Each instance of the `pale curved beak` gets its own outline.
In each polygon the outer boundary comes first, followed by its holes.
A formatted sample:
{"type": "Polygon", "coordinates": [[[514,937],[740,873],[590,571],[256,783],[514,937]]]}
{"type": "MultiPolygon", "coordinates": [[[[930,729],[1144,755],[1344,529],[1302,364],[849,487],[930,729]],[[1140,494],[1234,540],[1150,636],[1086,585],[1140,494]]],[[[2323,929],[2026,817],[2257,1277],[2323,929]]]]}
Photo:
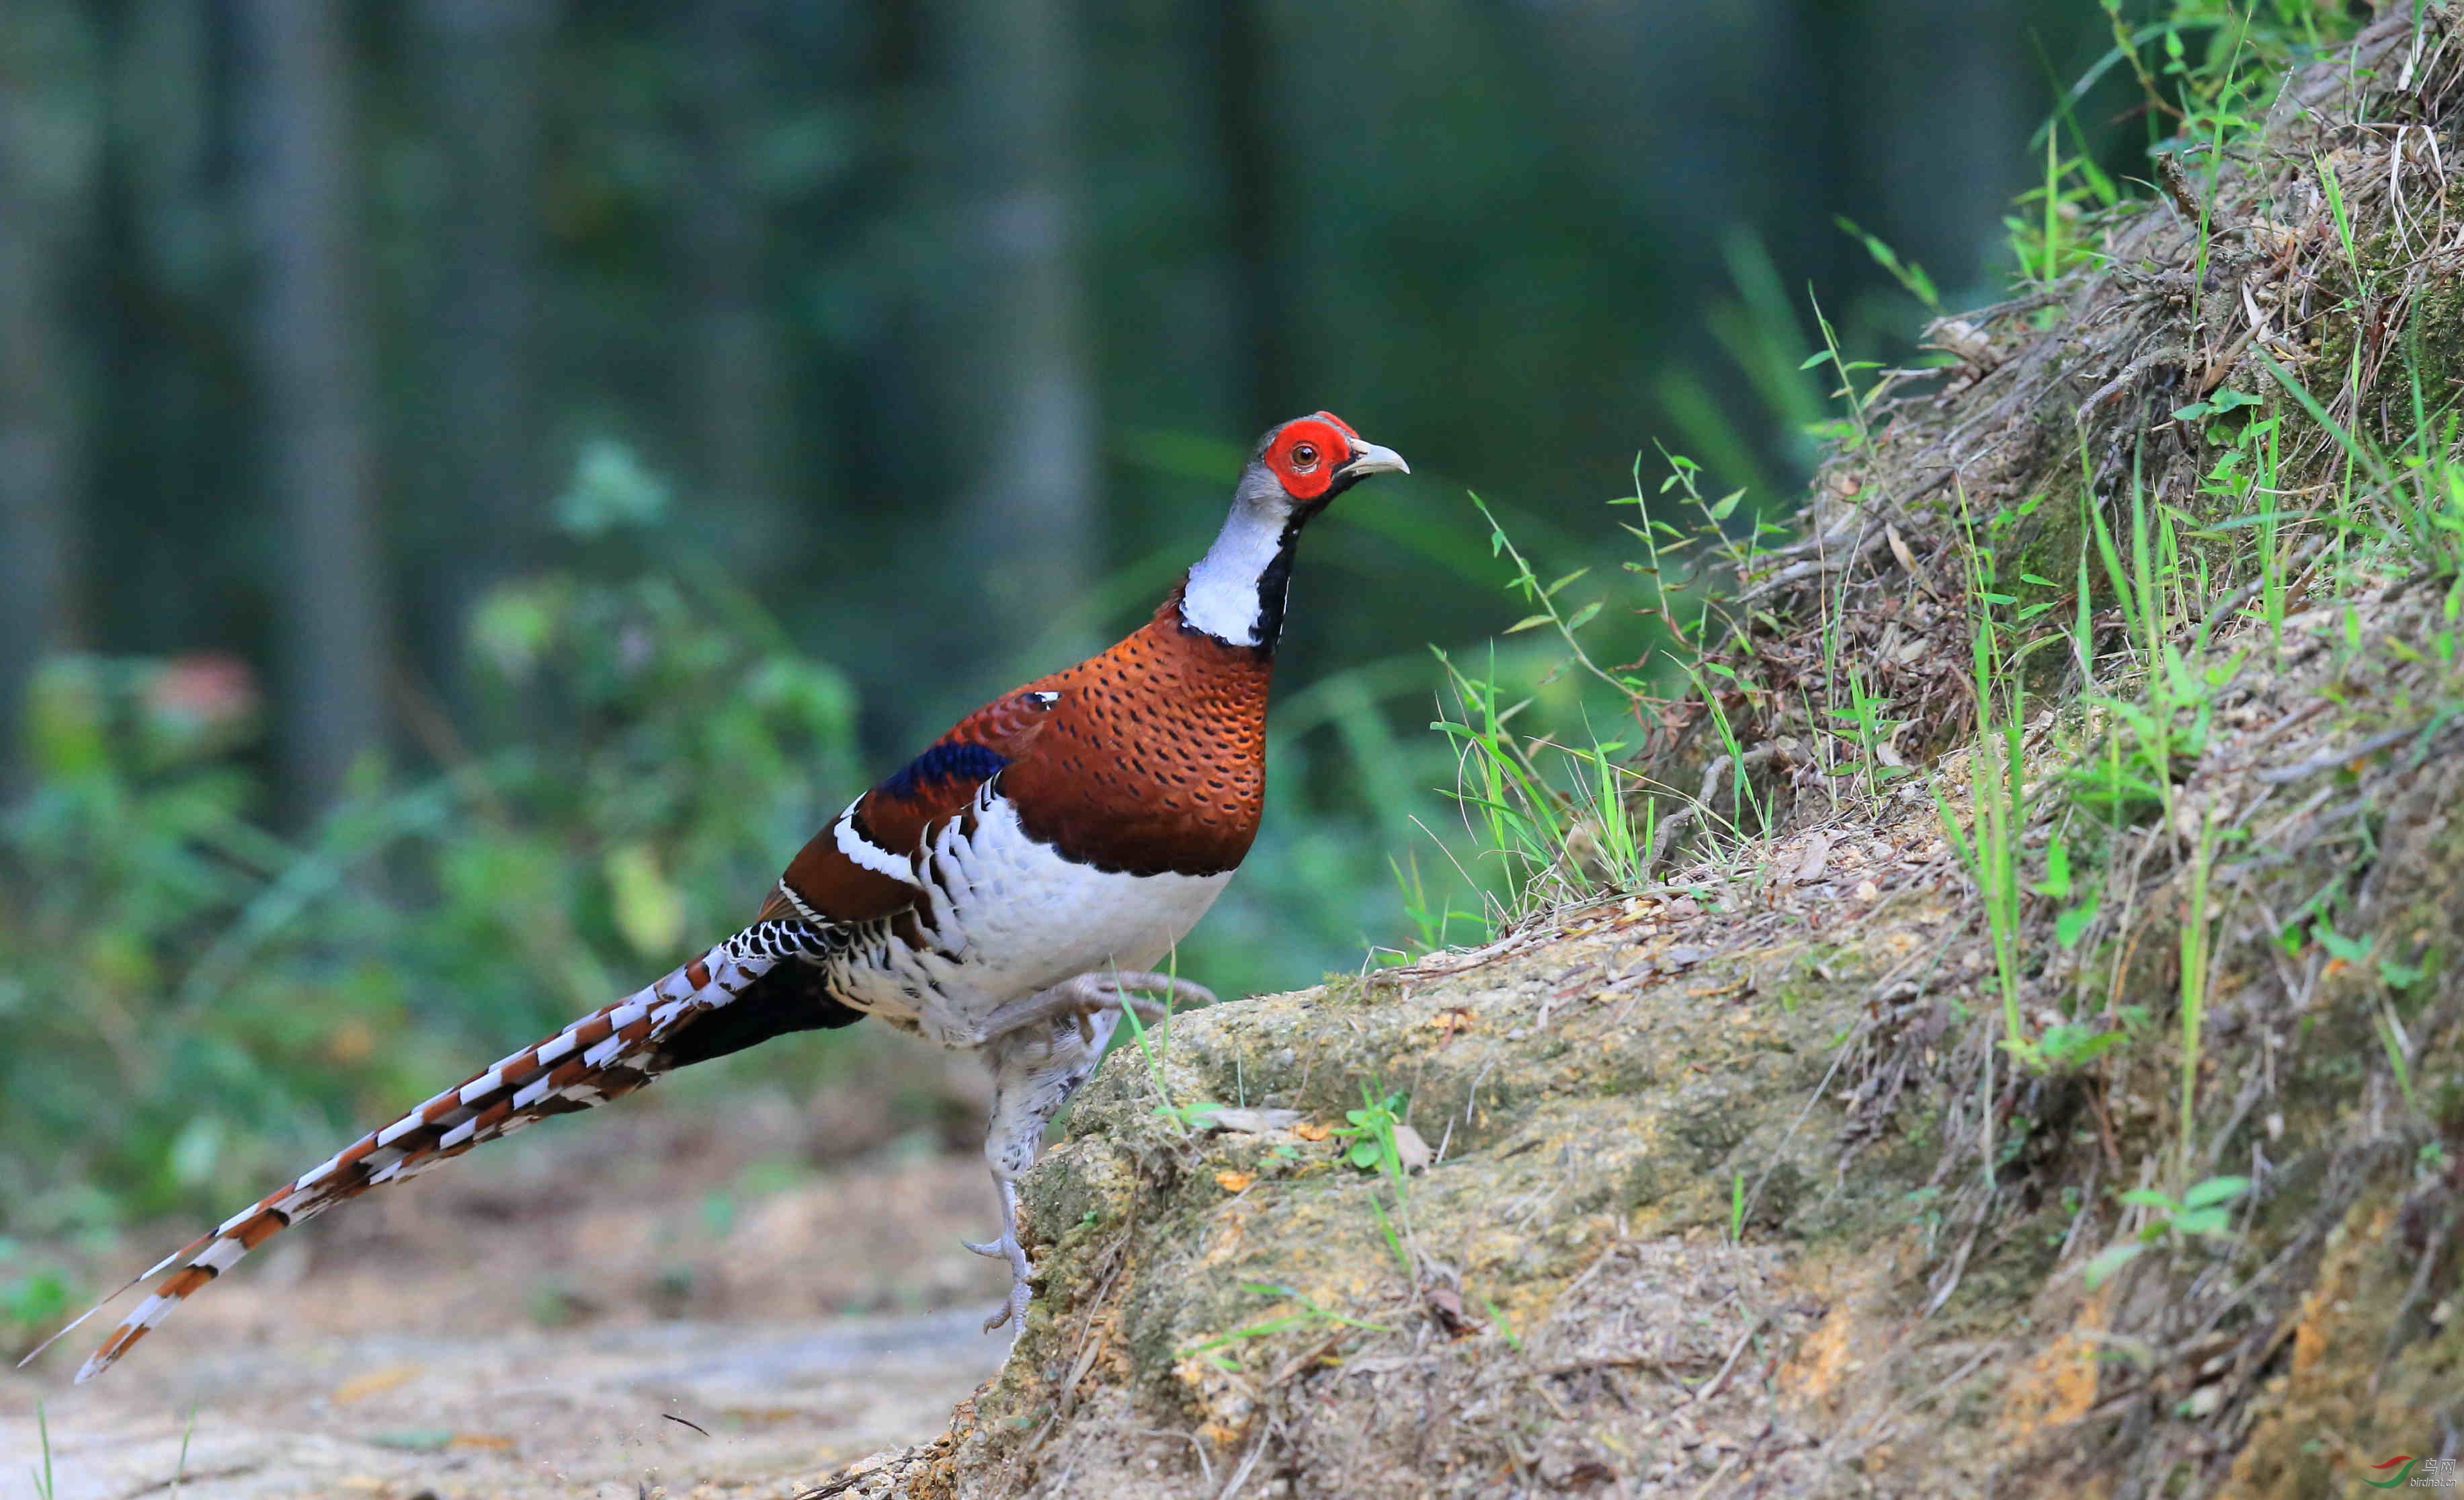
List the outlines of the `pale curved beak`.
{"type": "Polygon", "coordinates": [[[1376,445],[1355,440],[1352,446],[1352,455],[1337,471],[1343,477],[1352,478],[1381,473],[1410,474],[1408,463],[1397,452],[1376,445]]]}

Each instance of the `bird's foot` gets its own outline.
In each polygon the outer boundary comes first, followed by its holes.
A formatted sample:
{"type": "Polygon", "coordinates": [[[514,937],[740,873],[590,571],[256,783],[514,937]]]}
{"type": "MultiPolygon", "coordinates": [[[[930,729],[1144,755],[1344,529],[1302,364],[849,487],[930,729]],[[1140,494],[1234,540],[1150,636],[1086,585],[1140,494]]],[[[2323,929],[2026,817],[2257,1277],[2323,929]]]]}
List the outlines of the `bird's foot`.
{"type": "Polygon", "coordinates": [[[1012,1282],[1005,1303],[982,1324],[984,1332],[989,1334],[1007,1324],[1015,1324],[1015,1332],[1023,1333],[1030,1295],[1029,1281],[1031,1267],[1013,1231],[1006,1231],[999,1240],[981,1243],[961,1241],[966,1249],[990,1258],[1006,1260],[1011,1269],[1012,1282]]]}
{"type": "Polygon", "coordinates": [[[987,1335],[1007,1324],[1014,1324],[1014,1333],[1023,1333],[1030,1295],[1029,1283],[1032,1268],[1016,1235],[1017,1208],[1015,1185],[997,1174],[995,1180],[1001,1202],[1002,1232],[997,1239],[985,1242],[960,1241],[961,1245],[973,1253],[1007,1262],[1013,1277],[1007,1299],[1000,1310],[982,1325],[987,1335]]]}
{"type": "Polygon", "coordinates": [[[1216,998],[1210,990],[1184,979],[1160,973],[1110,970],[1086,973],[1045,990],[1000,1006],[986,1017],[981,1032],[986,1039],[1066,1016],[1076,1020],[1083,1040],[1090,1045],[1094,1042],[1093,1018],[1108,1012],[1133,1012],[1143,1026],[1165,1018],[1167,1007],[1136,992],[1162,991],[1186,1004],[1212,1005],[1216,998]]]}

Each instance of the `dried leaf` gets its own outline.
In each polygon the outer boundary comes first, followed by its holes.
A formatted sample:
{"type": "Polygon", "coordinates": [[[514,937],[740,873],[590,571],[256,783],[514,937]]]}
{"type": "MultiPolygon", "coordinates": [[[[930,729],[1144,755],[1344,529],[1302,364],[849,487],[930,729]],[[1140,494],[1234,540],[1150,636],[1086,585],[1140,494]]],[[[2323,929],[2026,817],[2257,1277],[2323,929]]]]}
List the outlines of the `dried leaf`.
{"type": "Polygon", "coordinates": [[[1793,878],[1797,884],[1811,883],[1821,878],[1827,866],[1834,843],[1833,834],[1818,830],[1809,839],[1802,858],[1793,871],[1793,878]]]}
{"type": "Polygon", "coordinates": [[[1220,1108],[1211,1112],[1203,1123],[1206,1129],[1249,1134],[1265,1134],[1290,1127],[1303,1118],[1301,1111],[1285,1109],[1220,1108]]]}
{"type": "Polygon", "coordinates": [[[1431,1165],[1434,1159],[1434,1153],[1425,1140],[1413,1126],[1398,1123],[1394,1128],[1395,1144],[1397,1161],[1406,1173],[1421,1171],[1431,1165]]]}
{"type": "Polygon", "coordinates": [[[1313,1142],[1321,1142],[1326,1140],[1331,1136],[1331,1127],[1321,1123],[1311,1122],[1304,1122],[1292,1126],[1293,1134],[1302,1139],[1313,1142]]]}
{"type": "Polygon", "coordinates": [[[346,1404],[397,1388],[417,1378],[422,1372],[422,1366],[415,1364],[397,1364],[355,1377],[345,1381],[334,1391],[330,1399],[335,1404],[346,1404]]]}
{"type": "Polygon", "coordinates": [[[1441,1283],[1430,1282],[1422,1286],[1422,1298],[1441,1329],[1450,1335],[1459,1336],[1477,1331],[1485,1326],[1479,1318],[1466,1313],[1461,1295],[1456,1290],[1441,1283]]]}
{"type": "Polygon", "coordinates": [[[1927,595],[1939,598],[1939,594],[1929,577],[1917,562],[1911,551],[1893,524],[1885,523],[1885,540],[1896,561],[1927,595]]]}
{"type": "Polygon", "coordinates": [[[1952,354],[1970,364],[1990,368],[1996,363],[1992,342],[1989,334],[1971,322],[1958,319],[1943,319],[1930,325],[1925,331],[1927,344],[1952,354]]]}
{"type": "Polygon", "coordinates": [[[1244,1191],[1254,1183],[1256,1179],[1253,1173],[1230,1170],[1217,1172],[1214,1179],[1224,1191],[1236,1194],[1244,1191]]]}
{"type": "Polygon", "coordinates": [[[1683,944],[1673,946],[1657,955],[1654,961],[1659,973],[1674,974],[1698,963],[1707,956],[1707,950],[1695,946],[1683,944]]]}

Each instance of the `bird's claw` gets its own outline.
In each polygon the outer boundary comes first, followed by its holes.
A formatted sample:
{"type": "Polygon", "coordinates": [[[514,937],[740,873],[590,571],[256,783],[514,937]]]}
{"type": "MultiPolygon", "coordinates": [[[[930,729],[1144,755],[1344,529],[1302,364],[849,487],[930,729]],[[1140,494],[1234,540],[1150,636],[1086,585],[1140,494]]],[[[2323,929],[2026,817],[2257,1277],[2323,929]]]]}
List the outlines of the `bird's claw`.
{"type": "Polygon", "coordinates": [[[995,1313],[986,1319],[982,1326],[983,1333],[990,1334],[1014,1321],[1016,1332],[1023,1334],[1029,1297],[1028,1289],[1023,1281],[1014,1282],[1007,1300],[995,1313]]]}
{"type": "Polygon", "coordinates": [[[1023,1332],[1032,1267],[1017,1237],[1015,1189],[1007,1180],[996,1178],[1004,1218],[1004,1230],[999,1238],[984,1242],[959,1241],[965,1249],[986,1258],[1006,1261],[1013,1278],[1007,1298],[1000,1310],[982,1326],[987,1334],[1014,1321],[1017,1329],[1023,1332]]]}
{"type": "Polygon", "coordinates": [[[1015,1320],[1017,1329],[1023,1333],[1030,1294],[1029,1282],[1032,1268],[1013,1232],[991,1242],[959,1242],[966,1249],[988,1258],[1007,1261],[1012,1273],[1012,1283],[1004,1303],[983,1325],[983,1331],[989,1334],[1015,1320]]]}

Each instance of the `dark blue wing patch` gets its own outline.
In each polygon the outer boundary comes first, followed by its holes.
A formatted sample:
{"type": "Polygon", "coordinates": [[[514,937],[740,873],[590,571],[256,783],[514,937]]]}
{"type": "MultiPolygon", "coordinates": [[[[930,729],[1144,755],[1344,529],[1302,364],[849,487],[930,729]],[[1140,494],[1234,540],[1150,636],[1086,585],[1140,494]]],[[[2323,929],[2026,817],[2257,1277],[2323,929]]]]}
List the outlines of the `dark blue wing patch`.
{"type": "Polygon", "coordinates": [[[970,742],[944,742],[934,745],[878,785],[875,792],[893,801],[912,801],[925,785],[957,781],[979,783],[991,778],[1008,763],[1007,758],[987,746],[970,742]]]}

